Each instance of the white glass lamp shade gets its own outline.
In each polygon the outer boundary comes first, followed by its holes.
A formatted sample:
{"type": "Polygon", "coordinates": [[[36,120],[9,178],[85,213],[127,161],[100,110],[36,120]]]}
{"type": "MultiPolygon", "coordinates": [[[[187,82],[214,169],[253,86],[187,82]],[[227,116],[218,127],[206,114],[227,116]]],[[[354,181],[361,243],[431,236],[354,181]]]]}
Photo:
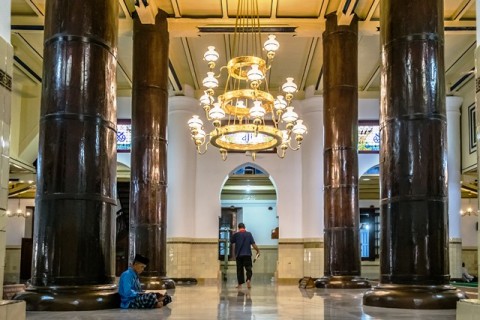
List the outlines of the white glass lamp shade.
{"type": "Polygon", "coordinates": [[[220,120],[224,118],[225,116],[225,111],[221,108],[219,103],[218,102],[213,104],[215,106],[209,112],[209,117],[215,120],[220,120]]]}
{"type": "Polygon", "coordinates": [[[255,81],[262,80],[264,77],[264,75],[260,69],[259,71],[259,67],[257,64],[253,64],[251,68],[248,72],[247,74],[247,78],[251,81],[255,81]]]}
{"type": "Polygon", "coordinates": [[[203,79],[202,84],[207,88],[212,89],[218,87],[218,80],[215,78],[214,73],[214,72],[207,72],[207,77],[203,79]]]}
{"type": "Polygon", "coordinates": [[[307,127],[303,124],[303,120],[297,120],[295,125],[292,130],[293,132],[294,133],[298,135],[302,135],[306,133],[307,131],[307,127]]]}
{"type": "Polygon", "coordinates": [[[202,105],[208,105],[212,104],[214,99],[213,98],[213,97],[206,93],[205,94],[201,96],[199,100],[202,105]]]}
{"type": "Polygon", "coordinates": [[[274,100],[274,108],[278,110],[284,110],[287,106],[287,102],[282,95],[277,96],[277,99],[274,100]]]}
{"type": "Polygon", "coordinates": [[[264,49],[268,52],[274,52],[278,50],[279,48],[279,43],[276,39],[276,36],[274,35],[269,35],[267,41],[265,41],[264,45],[264,49]]]}
{"type": "Polygon", "coordinates": [[[293,111],[294,107],[287,107],[287,111],[282,115],[282,120],[288,123],[290,123],[296,121],[298,118],[298,114],[293,111]]]}
{"type": "Polygon", "coordinates": [[[252,117],[256,118],[260,118],[264,116],[266,112],[260,101],[254,101],[254,105],[250,110],[249,112],[252,117]]]}
{"type": "Polygon", "coordinates": [[[200,129],[197,133],[197,134],[193,136],[193,139],[198,140],[204,140],[206,136],[206,134],[204,130],[200,129]]]}
{"type": "Polygon", "coordinates": [[[291,77],[286,78],[287,82],[282,85],[282,89],[285,93],[289,93],[292,94],[297,91],[297,85],[292,81],[295,80],[291,77]]]}
{"type": "Polygon", "coordinates": [[[208,46],[208,50],[204,55],[204,59],[209,62],[215,62],[218,60],[219,56],[219,54],[215,51],[215,47],[213,46],[208,46]]]}
{"type": "Polygon", "coordinates": [[[190,129],[190,130],[197,129],[197,130],[201,129],[203,125],[203,121],[200,119],[198,115],[193,115],[191,119],[187,120],[189,121],[187,122],[190,129]]]}
{"type": "Polygon", "coordinates": [[[236,107],[239,108],[246,108],[245,103],[243,100],[238,100],[236,103],[236,107]]]}

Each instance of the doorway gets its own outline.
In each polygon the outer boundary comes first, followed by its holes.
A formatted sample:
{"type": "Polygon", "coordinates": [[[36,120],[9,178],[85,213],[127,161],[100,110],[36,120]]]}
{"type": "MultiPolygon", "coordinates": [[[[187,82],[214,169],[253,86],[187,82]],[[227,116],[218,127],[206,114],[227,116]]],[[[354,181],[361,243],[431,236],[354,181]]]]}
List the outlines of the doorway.
{"type": "Polygon", "coordinates": [[[277,196],[276,189],[268,173],[261,168],[251,163],[246,163],[231,172],[226,180],[221,192],[221,212],[219,218],[219,240],[218,257],[224,279],[235,279],[235,266],[234,255],[229,246],[230,237],[236,232],[238,223],[242,222],[246,225],[246,229],[251,232],[262,254],[254,264],[254,273],[256,278],[265,277],[271,280],[276,270],[278,255],[278,235],[277,196]]]}

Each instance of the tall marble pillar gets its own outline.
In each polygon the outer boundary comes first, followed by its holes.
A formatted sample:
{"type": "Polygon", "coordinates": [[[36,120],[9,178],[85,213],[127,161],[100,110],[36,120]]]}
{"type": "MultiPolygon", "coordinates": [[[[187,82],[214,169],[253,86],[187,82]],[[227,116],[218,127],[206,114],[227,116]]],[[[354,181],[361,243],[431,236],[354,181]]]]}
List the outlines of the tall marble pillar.
{"type": "MultiPolygon", "coordinates": [[[[6,212],[8,205],[9,171],[10,137],[11,112],[12,93],[13,85],[12,81],[13,73],[13,47],[10,42],[10,12],[11,2],[8,1],[2,4],[3,9],[0,13],[0,143],[0,236],[0,292],[3,293],[3,289],[5,266],[6,238],[6,221],[7,217],[6,212]]],[[[1,305],[0,307],[0,314],[2,314],[1,305]]]]}
{"type": "Polygon", "coordinates": [[[457,301],[466,296],[449,285],[447,186],[447,163],[444,56],[443,0],[406,1],[386,0],[381,3],[381,16],[382,71],[380,127],[381,137],[380,163],[381,207],[381,229],[380,284],[365,294],[363,300],[365,305],[381,307],[420,309],[454,309],[457,301]]]}
{"type": "Polygon", "coordinates": [[[116,183],[116,72],[118,5],[117,0],[87,1],[52,0],[46,2],[43,79],[40,124],[36,203],[31,286],[19,298],[27,301],[27,310],[87,310],[118,307],[114,270],[116,183]]]}
{"type": "Polygon", "coordinates": [[[461,147],[460,124],[460,108],[464,98],[453,96],[446,96],[446,103],[447,127],[447,146],[448,190],[449,247],[449,257],[450,277],[453,279],[462,279],[462,250],[461,227],[461,217],[460,213],[461,207],[461,147]]]}
{"type": "Polygon", "coordinates": [[[336,12],[327,15],[326,29],[323,35],[324,69],[324,214],[325,231],[324,236],[325,245],[324,256],[324,277],[316,279],[316,287],[331,288],[365,288],[370,287],[368,281],[360,278],[361,268],[359,226],[358,187],[358,157],[357,153],[358,135],[358,73],[357,69],[358,61],[358,22],[355,15],[349,25],[338,25],[336,12]]]}
{"type": "Polygon", "coordinates": [[[155,24],[142,24],[138,17],[134,14],[133,41],[133,78],[132,101],[131,189],[130,194],[130,262],[136,254],[141,254],[149,258],[150,262],[145,270],[141,275],[141,280],[148,289],[173,288],[175,283],[166,277],[166,229],[167,225],[166,214],[167,162],[167,144],[166,137],[168,110],[168,55],[169,39],[167,19],[167,13],[158,10],[155,20],[155,24]]]}
{"type": "Polygon", "coordinates": [[[302,144],[302,202],[303,224],[304,246],[304,256],[303,275],[318,278],[324,274],[323,266],[324,246],[323,232],[324,228],[323,213],[324,209],[323,186],[323,97],[319,96],[309,96],[308,94],[313,91],[313,87],[309,87],[306,91],[307,96],[301,103],[301,109],[302,117],[307,125],[310,136],[315,137],[315,139],[306,139],[302,144]]]}
{"type": "Polygon", "coordinates": [[[173,138],[169,139],[168,148],[168,185],[167,202],[168,224],[168,250],[167,269],[170,277],[179,278],[192,278],[195,273],[195,264],[192,260],[192,244],[195,231],[194,224],[189,222],[196,209],[195,203],[196,169],[197,152],[191,145],[191,138],[190,133],[186,126],[192,115],[198,112],[199,104],[198,100],[188,96],[169,97],[168,130],[168,136],[173,138]]]}

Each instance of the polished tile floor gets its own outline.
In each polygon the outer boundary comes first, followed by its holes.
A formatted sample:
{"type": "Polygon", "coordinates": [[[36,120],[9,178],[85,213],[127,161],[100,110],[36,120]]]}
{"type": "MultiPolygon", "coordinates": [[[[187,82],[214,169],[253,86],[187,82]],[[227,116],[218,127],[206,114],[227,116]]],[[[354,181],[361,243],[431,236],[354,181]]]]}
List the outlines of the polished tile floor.
{"type": "Polygon", "coordinates": [[[403,319],[430,319],[434,320],[455,319],[455,310],[411,310],[362,307],[362,295],[365,290],[343,290],[313,289],[301,290],[297,286],[277,285],[273,282],[266,281],[253,282],[251,289],[236,290],[234,283],[230,281],[226,284],[212,285],[179,286],[170,293],[173,297],[173,303],[161,309],[147,310],[122,310],[118,309],[95,311],[69,312],[27,312],[27,320],[53,320],[57,319],[74,320],[89,320],[164,319],[174,320],[181,319],[195,320],[224,319],[240,320],[275,319],[309,319],[313,320],[330,319],[386,319],[390,320],[403,319]]]}

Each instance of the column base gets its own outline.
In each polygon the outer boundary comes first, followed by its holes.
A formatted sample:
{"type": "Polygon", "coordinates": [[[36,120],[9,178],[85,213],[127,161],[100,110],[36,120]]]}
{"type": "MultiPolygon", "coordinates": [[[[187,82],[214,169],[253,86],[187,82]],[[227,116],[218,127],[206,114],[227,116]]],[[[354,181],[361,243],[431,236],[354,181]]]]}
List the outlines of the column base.
{"type": "Polygon", "coordinates": [[[116,285],[98,285],[96,286],[63,286],[37,287],[31,286],[26,288],[26,291],[20,293],[15,296],[13,300],[24,300],[27,305],[26,311],[81,311],[120,308],[120,298],[118,294],[116,285]]]}
{"type": "Polygon", "coordinates": [[[344,289],[360,289],[371,288],[370,283],[365,278],[361,278],[357,276],[325,276],[315,280],[315,287],[318,288],[344,289]]]}
{"type": "Polygon", "coordinates": [[[140,277],[140,281],[142,284],[142,288],[145,290],[158,290],[171,289],[175,289],[175,283],[171,278],[165,277],[140,277]]]}
{"type": "Polygon", "coordinates": [[[364,293],[363,300],[363,305],[370,306],[388,308],[417,309],[455,309],[457,302],[461,299],[467,299],[465,293],[449,285],[410,285],[388,284],[381,284],[364,293]]]}

